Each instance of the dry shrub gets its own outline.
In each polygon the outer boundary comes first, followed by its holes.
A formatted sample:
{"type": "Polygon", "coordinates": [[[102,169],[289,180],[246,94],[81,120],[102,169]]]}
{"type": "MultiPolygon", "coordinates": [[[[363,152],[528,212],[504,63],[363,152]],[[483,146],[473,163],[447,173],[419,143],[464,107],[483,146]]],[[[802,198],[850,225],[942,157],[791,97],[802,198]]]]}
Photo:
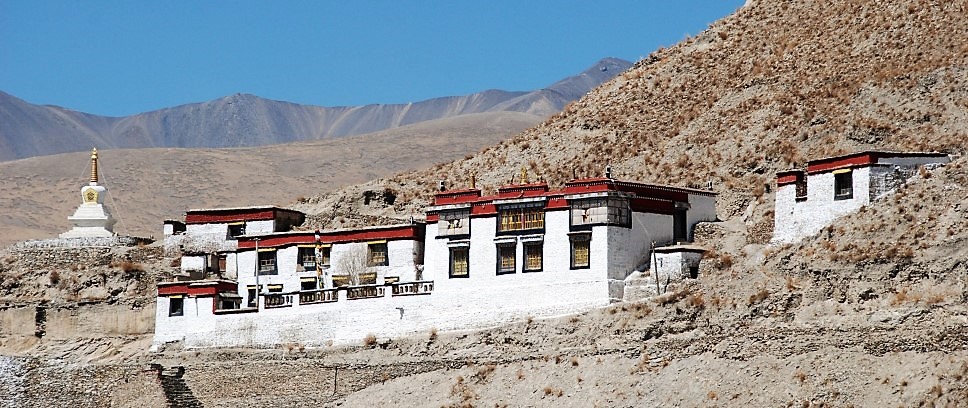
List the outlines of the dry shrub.
{"type": "Polygon", "coordinates": [[[363,340],[363,345],[367,347],[373,347],[377,344],[377,340],[376,336],[372,333],[368,334],[367,334],[363,340]]]}
{"type": "Polygon", "coordinates": [[[730,268],[733,264],[733,259],[731,255],[726,253],[721,253],[718,260],[718,265],[722,268],[726,268],[726,269],[730,268]]]}
{"type": "Polygon", "coordinates": [[[143,265],[139,263],[134,262],[127,260],[116,264],[112,266],[114,266],[121,270],[125,272],[144,272],[145,270],[143,265]]]}
{"type": "Polygon", "coordinates": [[[525,377],[524,373],[522,369],[518,369],[516,373],[516,376],[518,380],[521,380],[525,378],[525,377]]]}
{"type": "Polygon", "coordinates": [[[806,373],[800,369],[797,369],[793,376],[796,380],[797,379],[800,384],[804,384],[806,377],[806,373]]]}
{"type": "Polygon", "coordinates": [[[545,396],[549,396],[553,395],[559,397],[563,396],[563,390],[559,388],[555,388],[550,386],[546,386],[543,390],[545,396]]]}
{"type": "Polygon", "coordinates": [[[479,398],[479,395],[475,392],[465,383],[465,379],[459,375],[456,379],[456,383],[452,386],[450,395],[453,397],[458,397],[463,407],[470,407],[474,406],[470,402],[479,398]]]}
{"type": "Polygon", "coordinates": [[[51,285],[57,285],[60,280],[60,275],[58,271],[54,270],[49,273],[49,281],[51,285]]]}
{"type": "Polygon", "coordinates": [[[572,366],[578,366],[579,364],[579,359],[578,361],[577,357],[572,357],[570,360],[572,366]]]}
{"type": "Polygon", "coordinates": [[[749,297],[748,301],[748,305],[751,306],[764,300],[769,297],[769,291],[765,288],[761,288],[754,294],[749,297]]]}
{"type": "Polygon", "coordinates": [[[687,289],[684,289],[676,291],[667,293],[657,296],[652,300],[659,305],[666,305],[670,304],[675,303],[691,295],[691,292],[687,289]]]}
{"type": "Polygon", "coordinates": [[[903,288],[895,294],[891,302],[891,306],[896,306],[907,302],[910,298],[907,288],[903,288]]]}
{"type": "Polygon", "coordinates": [[[436,327],[432,327],[430,330],[429,339],[431,342],[435,341],[438,337],[438,331],[436,327]]]}
{"type": "Polygon", "coordinates": [[[925,300],[925,303],[931,305],[942,303],[945,299],[945,295],[942,293],[937,293],[929,295],[925,300]]]}
{"type": "Polygon", "coordinates": [[[705,302],[704,297],[702,293],[693,293],[686,297],[686,302],[688,305],[698,309],[703,309],[705,306],[705,302]]]}
{"type": "Polygon", "coordinates": [[[475,380],[480,383],[486,381],[495,370],[496,370],[497,366],[496,364],[486,364],[486,365],[479,367],[477,372],[474,376],[475,380]]]}

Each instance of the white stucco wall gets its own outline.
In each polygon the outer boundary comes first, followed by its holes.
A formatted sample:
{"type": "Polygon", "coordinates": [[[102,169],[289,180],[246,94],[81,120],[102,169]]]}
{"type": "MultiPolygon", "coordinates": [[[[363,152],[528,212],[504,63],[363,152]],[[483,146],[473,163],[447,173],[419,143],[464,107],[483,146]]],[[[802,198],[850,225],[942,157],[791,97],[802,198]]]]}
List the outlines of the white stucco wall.
{"type": "Polygon", "coordinates": [[[777,243],[782,243],[793,242],[799,239],[799,222],[795,216],[796,205],[795,201],[796,195],[796,184],[786,184],[778,187],[775,194],[774,223],[774,232],[772,242],[777,243]]]}
{"type": "Polygon", "coordinates": [[[206,267],[206,261],[205,256],[199,255],[185,255],[181,257],[181,263],[180,270],[184,272],[192,271],[196,271],[200,272],[205,271],[206,267]]]}
{"type": "Polygon", "coordinates": [[[776,215],[773,242],[778,243],[794,242],[817,233],[836,219],[857,210],[870,202],[870,167],[852,169],[853,194],[851,199],[834,200],[834,181],[835,175],[831,172],[807,175],[807,200],[798,202],[792,197],[795,193],[795,185],[783,186],[777,190],[775,208],[776,215]]]}
{"type": "Polygon", "coordinates": [[[708,196],[689,194],[689,201],[690,207],[687,213],[687,236],[689,241],[694,241],[694,226],[699,222],[709,222],[717,220],[716,207],[716,196],[708,196]]]}
{"type": "Polygon", "coordinates": [[[246,235],[268,234],[269,233],[275,232],[274,229],[275,224],[274,220],[256,220],[254,221],[247,221],[245,224],[245,231],[246,235]]]}
{"type": "Polygon", "coordinates": [[[288,343],[298,343],[310,346],[322,346],[331,341],[335,344],[359,344],[369,332],[382,338],[427,333],[433,328],[440,330],[462,330],[488,327],[529,317],[546,317],[582,311],[608,304],[604,282],[590,279],[586,270],[542,274],[521,274],[505,275],[502,284],[468,290],[446,290],[437,288],[429,295],[391,297],[389,287],[384,298],[348,300],[344,296],[337,302],[261,310],[257,313],[213,315],[211,298],[185,298],[185,316],[168,317],[168,298],[159,298],[156,316],[155,345],[173,341],[183,341],[186,347],[270,346],[288,343]],[[404,308],[403,319],[397,308],[404,308]]]}

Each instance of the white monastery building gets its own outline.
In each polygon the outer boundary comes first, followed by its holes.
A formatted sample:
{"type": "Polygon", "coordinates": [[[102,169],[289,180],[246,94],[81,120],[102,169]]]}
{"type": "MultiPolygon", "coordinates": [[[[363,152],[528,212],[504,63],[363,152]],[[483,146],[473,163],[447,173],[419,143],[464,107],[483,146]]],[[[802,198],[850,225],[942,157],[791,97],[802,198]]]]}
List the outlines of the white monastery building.
{"type": "Polygon", "coordinates": [[[891,193],[916,174],[920,168],[931,168],[943,165],[950,161],[950,157],[944,153],[898,152],[869,151],[809,161],[805,170],[792,170],[777,173],[777,187],[775,199],[775,221],[773,243],[792,243],[819,232],[838,218],[853,212],[879,198],[891,193]]]}
{"type": "Polygon", "coordinates": [[[227,270],[226,261],[229,253],[237,249],[237,237],[247,234],[264,234],[288,230],[304,222],[304,216],[301,212],[270,206],[254,206],[216,209],[193,209],[186,212],[185,221],[164,220],[165,252],[169,254],[181,254],[181,273],[198,280],[208,272],[215,272],[222,278],[227,270]]]}
{"type": "Polygon", "coordinates": [[[715,220],[715,194],[709,191],[621,181],[608,178],[570,180],[561,190],[552,190],[543,182],[501,186],[494,195],[485,195],[477,188],[438,191],[425,222],[328,231],[287,231],[302,221],[302,214],[272,207],[198,210],[188,211],[183,231],[178,221],[166,221],[166,245],[188,247],[185,243],[204,242],[207,249],[187,251],[182,258],[182,271],[203,269],[202,279],[194,272],[187,280],[159,283],[153,349],[175,341],[186,347],[270,346],[292,342],[309,346],[359,342],[368,334],[391,337],[431,331],[482,328],[532,316],[545,317],[584,311],[622,299],[626,280],[633,272],[647,269],[652,258],[684,263],[669,270],[668,275],[687,275],[703,252],[691,246],[661,247],[691,240],[695,223],[715,220]],[[256,221],[272,221],[271,227],[256,221]]]}

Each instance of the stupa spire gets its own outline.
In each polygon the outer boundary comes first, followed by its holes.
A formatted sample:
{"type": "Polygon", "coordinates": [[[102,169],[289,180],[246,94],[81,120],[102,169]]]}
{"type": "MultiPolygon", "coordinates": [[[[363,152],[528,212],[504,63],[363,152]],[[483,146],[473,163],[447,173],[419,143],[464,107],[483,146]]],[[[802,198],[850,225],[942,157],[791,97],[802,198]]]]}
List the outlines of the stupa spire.
{"type": "Polygon", "coordinates": [[[97,149],[93,147],[91,154],[91,170],[90,181],[93,185],[98,183],[98,166],[97,149]]]}

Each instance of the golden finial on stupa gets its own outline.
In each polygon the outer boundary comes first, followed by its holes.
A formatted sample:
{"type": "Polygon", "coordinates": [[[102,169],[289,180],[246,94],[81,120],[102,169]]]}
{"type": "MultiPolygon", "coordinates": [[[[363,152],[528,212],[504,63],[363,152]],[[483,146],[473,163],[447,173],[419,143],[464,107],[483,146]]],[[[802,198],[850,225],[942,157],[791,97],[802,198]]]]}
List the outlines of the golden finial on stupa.
{"type": "Polygon", "coordinates": [[[93,148],[91,154],[91,170],[90,183],[97,183],[98,181],[97,157],[97,152],[96,148],[93,148]]]}

